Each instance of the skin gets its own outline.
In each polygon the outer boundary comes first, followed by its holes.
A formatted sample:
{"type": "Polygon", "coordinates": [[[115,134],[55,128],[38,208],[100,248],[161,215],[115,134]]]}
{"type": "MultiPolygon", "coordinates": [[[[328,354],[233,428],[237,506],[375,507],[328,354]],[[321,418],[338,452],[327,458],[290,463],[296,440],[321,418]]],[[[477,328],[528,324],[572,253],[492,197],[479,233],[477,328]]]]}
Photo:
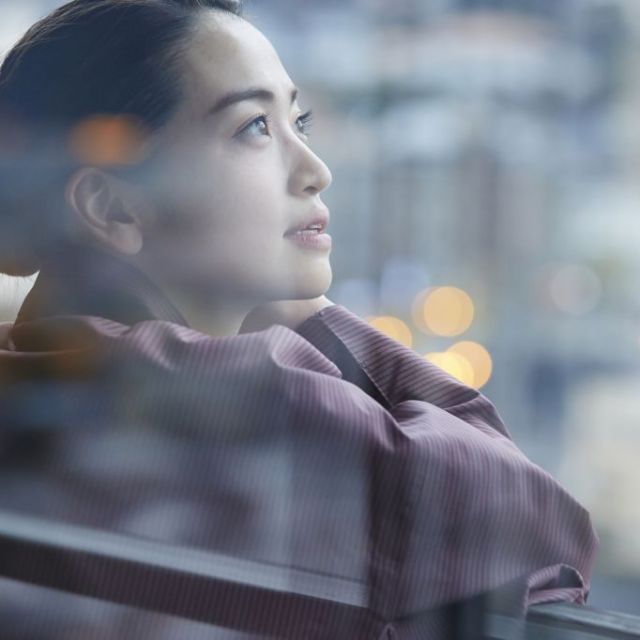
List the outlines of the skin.
{"type": "Polygon", "coordinates": [[[324,295],[331,283],[330,251],[305,249],[284,235],[287,231],[326,209],[320,194],[332,183],[330,170],[311,150],[297,100],[291,101],[294,86],[267,37],[246,21],[215,11],[205,11],[199,19],[197,30],[185,49],[182,63],[183,99],[175,115],[154,142],[158,150],[153,189],[128,183],[89,166],[76,173],[68,185],[67,198],[81,234],[133,263],[167,292],[193,327],[213,335],[231,335],[241,331],[258,330],[276,323],[294,327],[330,302],[324,295]],[[212,108],[224,95],[256,86],[274,94],[271,101],[262,96],[238,102],[212,114],[212,108]]]}

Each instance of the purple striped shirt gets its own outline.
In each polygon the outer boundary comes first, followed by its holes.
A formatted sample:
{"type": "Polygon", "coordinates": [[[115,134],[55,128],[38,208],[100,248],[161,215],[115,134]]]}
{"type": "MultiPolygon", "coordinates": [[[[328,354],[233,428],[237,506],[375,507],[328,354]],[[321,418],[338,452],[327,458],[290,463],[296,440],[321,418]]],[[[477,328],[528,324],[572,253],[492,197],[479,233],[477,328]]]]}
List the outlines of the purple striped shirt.
{"type": "MultiPolygon", "coordinates": [[[[226,338],[214,338],[190,329],[165,301],[133,319],[63,307],[41,314],[43,291],[52,292],[45,275],[25,304],[11,335],[12,347],[0,351],[0,379],[3,383],[1,422],[36,432],[64,423],[65,429],[46,453],[46,479],[55,499],[33,489],[17,502],[9,490],[0,490],[0,506],[83,524],[346,578],[363,589],[377,630],[372,638],[452,638],[449,605],[482,597],[485,609],[521,615],[530,603],[559,600],[584,603],[598,541],[587,512],[546,472],[534,464],[517,448],[491,403],[479,392],[463,385],[339,305],[326,308],[293,331],[282,326],[226,338]],[[43,413],[29,398],[45,398],[49,410],[43,413]]],[[[132,298],[158,300],[159,293],[136,276],[132,298]]],[[[336,637],[320,619],[306,635],[310,638],[336,637]]]]}

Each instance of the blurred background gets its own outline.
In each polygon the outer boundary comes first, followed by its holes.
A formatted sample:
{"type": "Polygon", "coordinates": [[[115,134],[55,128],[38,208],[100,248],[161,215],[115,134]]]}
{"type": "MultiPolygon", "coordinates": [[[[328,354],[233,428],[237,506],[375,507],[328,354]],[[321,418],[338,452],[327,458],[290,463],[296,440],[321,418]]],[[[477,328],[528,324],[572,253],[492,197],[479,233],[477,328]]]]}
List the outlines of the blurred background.
{"type": "MultiPolygon", "coordinates": [[[[332,212],[334,283],[329,296],[469,384],[478,387],[495,402],[516,441],[529,457],[556,476],[591,512],[602,543],[589,605],[640,615],[640,216],[640,76],[635,72],[640,55],[640,3],[636,0],[394,0],[255,0],[247,5],[248,16],[272,40],[292,78],[302,89],[301,106],[315,109],[311,144],[331,168],[335,180],[324,198],[332,212]]],[[[50,0],[1,0],[0,56],[36,19],[62,3],[50,0]]],[[[34,279],[0,277],[0,319],[11,320],[34,279]]]]}

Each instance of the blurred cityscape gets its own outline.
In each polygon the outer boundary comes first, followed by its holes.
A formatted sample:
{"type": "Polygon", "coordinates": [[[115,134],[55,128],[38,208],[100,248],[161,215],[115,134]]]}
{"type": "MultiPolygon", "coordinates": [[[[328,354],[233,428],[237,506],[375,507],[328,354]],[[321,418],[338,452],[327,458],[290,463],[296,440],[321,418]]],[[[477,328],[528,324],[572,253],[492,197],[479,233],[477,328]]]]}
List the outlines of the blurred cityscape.
{"type": "MultiPolygon", "coordinates": [[[[635,0],[351,0],[255,0],[247,5],[247,15],[272,40],[292,78],[302,89],[301,107],[314,107],[313,147],[331,168],[335,180],[324,198],[332,212],[334,284],[328,295],[467,382],[479,387],[494,401],[519,446],[536,462],[556,476],[592,513],[602,544],[589,605],[640,614],[640,220],[640,77],[635,73],[640,54],[640,4],[635,0]]],[[[3,0],[0,28],[1,55],[37,17],[62,3],[50,0],[3,0]]],[[[0,295],[0,318],[10,320],[33,279],[4,279],[0,295]]]]}

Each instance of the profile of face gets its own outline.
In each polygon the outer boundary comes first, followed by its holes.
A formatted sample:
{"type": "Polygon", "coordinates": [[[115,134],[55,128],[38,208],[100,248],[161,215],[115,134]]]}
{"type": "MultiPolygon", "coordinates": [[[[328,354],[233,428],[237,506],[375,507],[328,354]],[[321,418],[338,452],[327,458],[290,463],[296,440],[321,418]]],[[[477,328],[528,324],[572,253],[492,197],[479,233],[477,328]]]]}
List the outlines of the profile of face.
{"type": "Polygon", "coordinates": [[[143,230],[141,250],[134,258],[161,282],[198,296],[231,297],[258,302],[280,299],[309,298],[324,294],[331,282],[330,252],[332,239],[324,231],[329,214],[319,195],[331,182],[330,170],[310,149],[307,136],[307,118],[298,104],[295,87],[268,39],[247,21],[211,11],[202,13],[196,33],[187,46],[183,61],[183,98],[178,110],[160,134],[153,192],[149,198],[153,212],[143,230]]]}

